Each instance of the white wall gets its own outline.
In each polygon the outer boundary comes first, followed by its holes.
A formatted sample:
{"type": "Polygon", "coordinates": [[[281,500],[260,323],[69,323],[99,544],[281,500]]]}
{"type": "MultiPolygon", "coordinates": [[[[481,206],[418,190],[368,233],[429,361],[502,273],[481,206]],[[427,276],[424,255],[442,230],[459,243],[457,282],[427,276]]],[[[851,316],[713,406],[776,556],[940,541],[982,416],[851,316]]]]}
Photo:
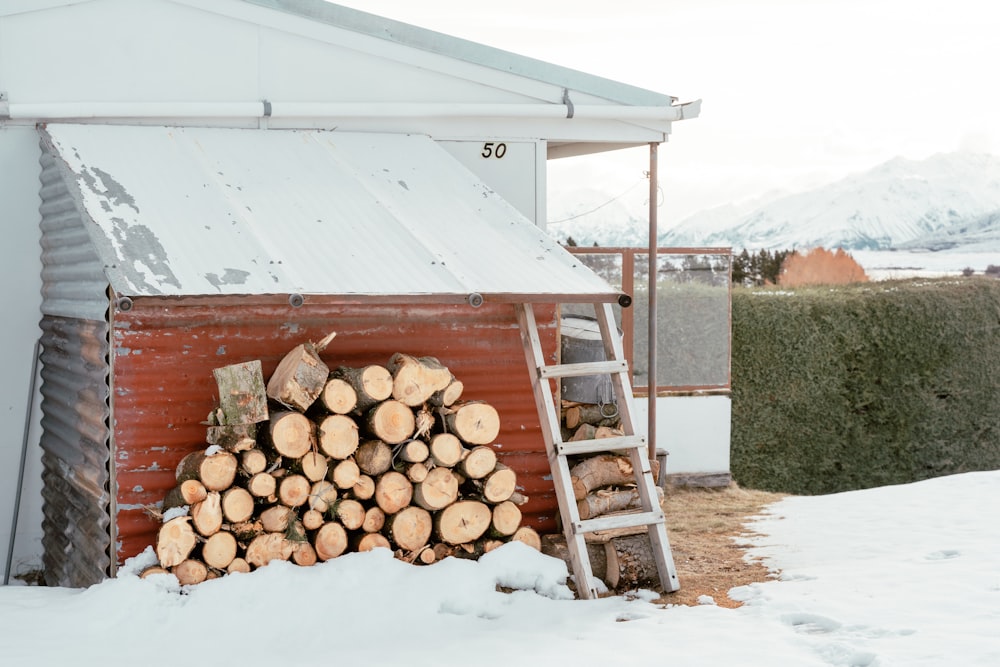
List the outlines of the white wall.
{"type": "MultiPolygon", "coordinates": [[[[0,383],[0,572],[5,568],[14,508],[19,464],[24,432],[35,340],[39,338],[41,286],[39,190],[38,135],[32,127],[0,127],[0,228],[4,237],[0,247],[0,274],[3,284],[0,294],[0,315],[4,319],[0,331],[0,366],[3,370],[4,381],[0,383]]],[[[12,567],[12,575],[38,565],[41,558],[41,481],[37,395],[37,382],[27,456],[28,460],[12,567]]]]}
{"type": "MultiPolygon", "coordinates": [[[[657,448],[667,450],[666,474],[729,473],[730,467],[731,400],[728,396],[674,396],[656,398],[656,422],[657,448]]],[[[635,399],[636,432],[644,436],[648,435],[648,405],[646,397],[635,399]]]]}

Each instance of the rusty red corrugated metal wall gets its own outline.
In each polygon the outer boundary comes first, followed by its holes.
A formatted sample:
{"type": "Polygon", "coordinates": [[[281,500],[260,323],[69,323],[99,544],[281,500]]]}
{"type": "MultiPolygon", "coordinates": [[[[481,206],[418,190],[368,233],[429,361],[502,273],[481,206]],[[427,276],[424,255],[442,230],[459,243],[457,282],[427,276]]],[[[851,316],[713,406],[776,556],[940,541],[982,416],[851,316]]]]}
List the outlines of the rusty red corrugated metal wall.
{"type": "MultiPolygon", "coordinates": [[[[130,311],[114,313],[112,340],[112,407],[118,564],[154,543],[158,524],[144,509],[160,501],[175,484],[174,469],[185,453],[206,448],[204,420],[216,403],[217,389],[212,372],[214,368],[260,358],[267,378],[285,353],[303,341],[317,341],[333,330],[338,336],[322,355],[330,366],[384,364],[394,352],[437,357],[465,386],[463,398],[489,401],[500,413],[501,431],[494,445],[504,463],[516,471],[519,485],[531,500],[523,507],[524,523],[544,532],[554,532],[558,510],[513,305],[488,303],[477,309],[464,305],[392,304],[345,304],[312,296],[298,309],[274,298],[221,296],[192,299],[137,297],[130,311]]],[[[557,326],[554,308],[535,308],[544,348],[555,356],[557,326]]]]}

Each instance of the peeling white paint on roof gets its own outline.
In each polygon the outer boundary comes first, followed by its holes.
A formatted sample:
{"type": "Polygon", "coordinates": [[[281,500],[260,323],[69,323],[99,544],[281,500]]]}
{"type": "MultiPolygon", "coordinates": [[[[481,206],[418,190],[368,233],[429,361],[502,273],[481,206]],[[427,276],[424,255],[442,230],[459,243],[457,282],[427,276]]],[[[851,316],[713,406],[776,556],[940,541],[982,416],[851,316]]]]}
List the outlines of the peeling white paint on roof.
{"type": "Polygon", "coordinates": [[[363,295],[533,295],[535,301],[547,295],[599,295],[605,300],[618,293],[426,136],[282,130],[254,130],[53,124],[41,131],[65,168],[113,289],[123,295],[302,294],[363,295]]]}

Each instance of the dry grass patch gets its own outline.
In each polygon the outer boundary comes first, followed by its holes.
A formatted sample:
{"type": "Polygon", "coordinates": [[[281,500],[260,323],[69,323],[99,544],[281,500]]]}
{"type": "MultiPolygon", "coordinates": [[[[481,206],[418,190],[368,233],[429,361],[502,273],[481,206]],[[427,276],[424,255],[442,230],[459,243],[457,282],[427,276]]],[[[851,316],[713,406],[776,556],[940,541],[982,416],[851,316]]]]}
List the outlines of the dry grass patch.
{"type": "Polygon", "coordinates": [[[719,606],[737,608],[741,603],[729,598],[728,591],[734,587],[769,579],[768,570],[758,562],[749,562],[744,559],[745,549],[739,546],[733,539],[753,533],[744,526],[751,518],[761,514],[766,506],[783,498],[785,494],[743,489],[734,484],[722,489],[701,489],[689,488],[669,489],[663,504],[672,552],[680,583],[680,591],[662,596],[658,601],[667,604],[697,605],[699,596],[710,595],[719,606]]]}

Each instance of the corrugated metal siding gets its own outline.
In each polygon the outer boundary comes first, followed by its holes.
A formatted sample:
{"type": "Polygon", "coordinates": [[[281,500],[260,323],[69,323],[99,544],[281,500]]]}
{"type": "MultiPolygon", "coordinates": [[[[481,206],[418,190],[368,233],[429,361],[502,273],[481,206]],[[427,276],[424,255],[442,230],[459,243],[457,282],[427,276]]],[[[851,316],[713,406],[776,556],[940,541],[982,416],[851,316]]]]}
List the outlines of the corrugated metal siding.
{"type": "MultiPolygon", "coordinates": [[[[394,352],[437,357],[465,384],[464,398],[486,400],[496,407],[501,417],[501,431],[494,445],[505,463],[518,472],[519,484],[532,499],[523,508],[526,523],[546,532],[554,529],[557,510],[527,368],[512,305],[487,304],[478,309],[463,305],[390,304],[353,306],[311,296],[301,308],[254,298],[228,297],[177,299],[148,297],[135,299],[132,311],[115,313],[112,341],[115,462],[117,493],[118,563],[154,543],[156,525],[143,508],[158,503],[175,483],[174,469],[185,453],[206,447],[204,419],[216,403],[217,389],[212,373],[213,368],[259,358],[268,376],[286,352],[305,340],[317,341],[332,330],[338,335],[322,356],[331,366],[385,364],[394,352]]],[[[555,354],[555,310],[537,309],[544,345],[555,354]]]]}
{"type": "Polygon", "coordinates": [[[109,398],[107,353],[109,326],[101,322],[45,316],[42,321],[42,432],[40,443],[43,453],[43,537],[45,578],[48,585],[88,586],[105,578],[109,572],[111,553],[109,473],[109,398]]]}

